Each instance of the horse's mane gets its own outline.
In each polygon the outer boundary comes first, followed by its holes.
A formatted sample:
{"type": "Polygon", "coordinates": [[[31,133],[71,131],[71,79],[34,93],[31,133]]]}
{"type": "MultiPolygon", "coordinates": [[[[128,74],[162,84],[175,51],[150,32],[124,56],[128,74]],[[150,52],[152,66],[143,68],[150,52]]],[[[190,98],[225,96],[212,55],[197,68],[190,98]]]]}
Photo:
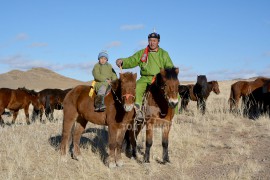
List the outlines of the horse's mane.
{"type": "MultiPolygon", "coordinates": [[[[177,75],[176,70],[177,68],[175,67],[171,67],[173,68],[165,68],[163,72],[165,72],[165,78],[167,79],[178,80],[178,73],[177,75]]],[[[161,72],[156,75],[155,85],[158,86],[162,86],[163,84],[163,75],[161,72]]]]}
{"type": "Polygon", "coordinates": [[[117,91],[117,90],[120,86],[123,81],[124,83],[133,79],[133,73],[131,72],[126,72],[122,74],[123,79],[117,78],[119,79],[114,80],[111,82],[111,86],[112,90],[117,91]]]}
{"type": "Polygon", "coordinates": [[[25,92],[29,94],[30,95],[34,96],[38,94],[36,91],[27,89],[28,88],[22,87],[20,87],[17,89],[25,92]]]}
{"type": "Polygon", "coordinates": [[[116,80],[111,81],[111,87],[113,91],[117,91],[118,87],[120,87],[120,83],[121,83],[120,79],[116,79],[116,80]]]}

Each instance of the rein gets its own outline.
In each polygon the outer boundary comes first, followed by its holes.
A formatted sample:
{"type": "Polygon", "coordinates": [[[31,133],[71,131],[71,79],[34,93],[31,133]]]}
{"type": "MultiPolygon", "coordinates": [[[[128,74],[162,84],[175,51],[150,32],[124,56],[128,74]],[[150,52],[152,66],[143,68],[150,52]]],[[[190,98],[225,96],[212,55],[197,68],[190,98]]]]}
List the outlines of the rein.
{"type": "MultiPolygon", "coordinates": [[[[121,104],[122,104],[122,102],[119,98],[116,93],[112,88],[111,90],[115,96],[117,101],[121,104]]],[[[122,97],[122,98],[125,97],[126,99],[126,101],[129,97],[133,97],[135,100],[135,96],[131,94],[127,93],[128,94],[124,94],[122,97]]]]}

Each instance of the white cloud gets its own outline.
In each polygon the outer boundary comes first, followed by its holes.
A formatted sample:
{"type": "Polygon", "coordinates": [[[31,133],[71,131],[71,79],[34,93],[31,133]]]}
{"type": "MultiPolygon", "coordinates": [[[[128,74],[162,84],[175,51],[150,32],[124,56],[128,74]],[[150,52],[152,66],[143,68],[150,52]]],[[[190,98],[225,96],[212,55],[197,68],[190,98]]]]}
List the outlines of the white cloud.
{"type": "Polygon", "coordinates": [[[70,69],[74,69],[85,70],[89,71],[90,68],[91,70],[96,62],[95,61],[91,61],[86,63],[82,63],[66,64],[59,64],[51,63],[47,61],[39,60],[35,60],[31,59],[19,54],[16,55],[4,58],[0,58],[0,63],[6,65],[11,69],[27,70],[36,67],[41,67],[49,69],[54,71],[58,71],[70,69]]]}
{"type": "Polygon", "coordinates": [[[20,33],[16,35],[15,40],[20,41],[27,40],[28,39],[28,35],[25,33],[20,33]]]}
{"type": "Polygon", "coordinates": [[[148,45],[148,41],[147,40],[143,40],[141,41],[137,44],[141,47],[146,47],[148,45]]]}
{"type": "Polygon", "coordinates": [[[46,43],[35,42],[37,43],[33,43],[28,47],[46,47],[49,45],[46,43]]]}
{"type": "Polygon", "coordinates": [[[116,47],[121,46],[122,43],[119,41],[114,41],[112,42],[107,44],[106,47],[108,49],[113,48],[111,47],[116,47]]]}
{"type": "Polygon", "coordinates": [[[270,51],[267,51],[263,53],[263,56],[270,57],[270,51]]]}
{"type": "Polygon", "coordinates": [[[122,30],[134,30],[143,29],[144,27],[144,25],[142,24],[137,24],[135,25],[123,25],[119,28],[122,30]]]}

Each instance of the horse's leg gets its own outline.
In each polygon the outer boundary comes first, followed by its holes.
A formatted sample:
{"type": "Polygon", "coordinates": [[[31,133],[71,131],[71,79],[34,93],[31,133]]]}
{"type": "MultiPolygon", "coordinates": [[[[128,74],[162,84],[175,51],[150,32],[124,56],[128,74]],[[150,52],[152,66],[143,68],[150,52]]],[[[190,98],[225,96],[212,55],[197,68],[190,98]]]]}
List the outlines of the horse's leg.
{"type": "Polygon", "coordinates": [[[201,101],[203,102],[201,102],[202,106],[201,108],[203,116],[205,114],[206,108],[206,101],[203,97],[201,101]]]}
{"type": "Polygon", "coordinates": [[[169,125],[165,124],[167,125],[163,126],[162,140],[163,154],[163,163],[165,163],[170,162],[168,152],[168,142],[170,141],[168,141],[170,129],[171,128],[171,124],[167,124],[169,125]]]}
{"type": "Polygon", "coordinates": [[[133,121],[129,126],[128,129],[125,134],[125,138],[127,146],[126,147],[126,153],[129,158],[135,158],[136,160],[137,156],[137,146],[136,141],[137,137],[141,130],[144,126],[144,123],[137,124],[135,128],[135,125],[133,121]]]}
{"type": "Polygon", "coordinates": [[[44,108],[41,108],[40,111],[40,120],[41,124],[43,122],[44,123],[45,121],[46,120],[42,121],[43,114],[44,112],[44,108]]]}
{"type": "Polygon", "coordinates": [[[50,120],[53,121],[54,121],[54,108],[52,108],[50,114],[50,120]]]}
{"type": "Polygon", "coordinates": [[[200,98],[197,98],[197,110],[200,110],[201,112],[201,103],[200,98]]]}
{"type": "Polygon", "coordinates": [[[14,124],[18,114],[19,110],[14,110],[13,114],[12,123],[13,124],[14,124]]]}
{"type": "Polygon", "coordinates": [[[115,123],[114,125],[113,123],[108,125],[109,145],[109,155],[108,164],[109,168],[113,168],[116,167],[115,156],[115,152],[117,144],[116,143],[116,132],[117,134],[115,123]]]}
{"type": "Polygon", "coordinates": [[[51,115],[51,106],[47,106],[49,107],[46,107],[45,111],[45,115],[47,119],[51,122],[50,113],[51,115]]]}
{"type": "Polygon", "coordinates": [[[185,101],[182,97],[181,99],[181,105],[179,110],[179,114],[182,113],[185,108],[184,105],[185,107],[185,102],[183,101],[185,101]]]}
{"type": "Polygon", "coordinates": [[[4,127],[4,120],[2,119],[2,115],[5,111],[5,108],[0,108],[0,126],[4,127]]]}
{"type": "Polygon", "coordinates": [[[144,160],[142,160],[146,163],[150,163],[149,159],[150,155],[150,149],[152,145],[153,141],[152,142],[153,136],[153,128],[151,123],[147,123],[146,128],[146,147],[144,156],[144,160]]]}
{"type": "Polygon", "coordinates": [[[124,125],[119,125],[117,130],[116,139],[116,165],[120,167],[123,166],[123,163],[121,155],[123,140],[127,129],[126,124],[122,124],[124,125]]]}
{"type": "Polygon", "coordinates": [[[26,118],[27,125],[30,125],[29,114],[29,106],[25,106],[24,111],[26,118]]]}
{"type": "Polygon", "coordinates": [[[187,106],[189,102],[190,99],[188,98],[184,99],[183,98],[183,102],[181,101],[181,106],[183,106],[183,109],[186,111],[187,111],[187,106]],[[183,105],[182,104],[183,103],[183,105]]]}
{"type": "Polygon", "coordinates": [[[69,145],[68,143],[71,138],[70,139],[71,131],[71,130],[78,115],[78,114],[75,107],[73,106],[71,106],[64,109],[64,116],[62,132],[62,138],[61,142],[60,149],[61,160],[66,162],[67,160],[67,153],[69,149],[69,145]]]}
{"type": "Polygon", "coordinates": [[[73,151],[73,158],[79,161],[83,160],[82,159],[79,145],[80,141],[81,135],[84,131],[88,121],[83,118],[80,115],[77,119],[76,125],[73,133],[73,146],[74,144],[73,151]]]}

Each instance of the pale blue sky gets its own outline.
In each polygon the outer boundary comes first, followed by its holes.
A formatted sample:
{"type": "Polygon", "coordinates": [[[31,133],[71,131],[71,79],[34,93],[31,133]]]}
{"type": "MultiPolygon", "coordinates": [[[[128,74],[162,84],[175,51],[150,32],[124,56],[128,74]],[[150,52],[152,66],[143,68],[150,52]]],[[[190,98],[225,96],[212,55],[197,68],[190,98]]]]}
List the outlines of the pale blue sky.
{"type": "MultiPolygon", "coordinates": [[[[168,51],[175,66],[180,68],[179,80],[196,80],[196,75],[206,74],[209,80],[225,80],[237,78],[247,78],[257,76],[270,76],[270,0],[264,0],[175,0],[138,1],[119,0],[109,1],[73,0],[48,0],[44,1],[32,0],[9,0],[1,2],[0,11],[0,73],[4,73],[14,69],[28,70],[34,67],[42,67],[50,69],[62,75],[83,81],[92,80],[92,67],[97,61],[97,55],[102,50],[107,50],[109,54],[109,61],[119,74],[119,70],[115,65],[115,59],[133,55],[136,51],[146,47],[147,43],[147,35],[155,29],[161,36],[160,47],[168,51]]],[[[136,72],[139,68],[131,70],[136,72]]]]}

